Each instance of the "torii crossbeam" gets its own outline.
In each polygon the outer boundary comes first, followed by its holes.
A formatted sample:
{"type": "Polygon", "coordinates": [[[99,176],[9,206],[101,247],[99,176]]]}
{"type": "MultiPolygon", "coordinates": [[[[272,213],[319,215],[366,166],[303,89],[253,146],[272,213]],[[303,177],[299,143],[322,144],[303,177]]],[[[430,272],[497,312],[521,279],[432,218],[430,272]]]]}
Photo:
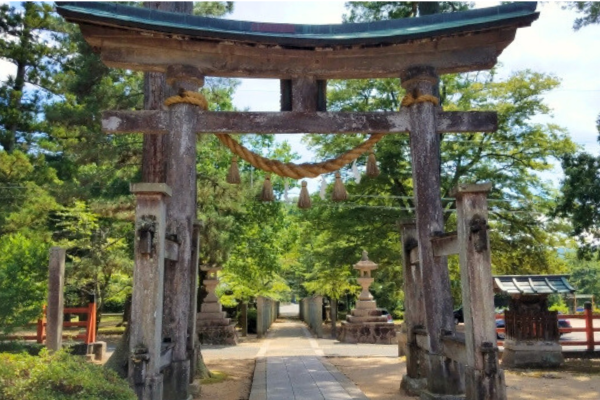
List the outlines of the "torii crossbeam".
{"type": "MultiPolygon", "coordinates": [[[[490,328],[494,315],[487,312],[491,304],[491,282],[478,275],[467,293],[467,317],[482,316],[484,329],[478,329],[474,318],[466,318],[466,339],[452,341],[452,347],[444,346],[444,337],[455,335],[447,260],[437,252],[431,238],[444,232],[440,190],[440,132],[490,132],[496,130],[497,118],[494,112],[446,112],[428,101],[391,113],[346,113],[326,112],[326,79],[384,78],[398,77],[407,93],[437,97],[438,75],[493,68],[500,53],[513,41],[517,28],[528,26],[537,18],[536,3],[519,3],[468,11],[370,23],[331,25],[270,24],[199,17],[106,3],[60,2],[56,8],[67,20],[78,23],[84,36],[108,67],[165,73],[172,94],[201,87],[206,76],[272,78],[281,80],[281,113],[227,113],[200,111],[192,104],[175,104],[158,111],[108,111],[101,122],[106,133],[136,132],[169,136],[169,156],[155,161],[167,166],[166,183],[138,183],[131,188],[137,196],[135,262],[129,371],[130,380],[140,399],[187,399],[193,349],[189,341],[194,334],[190,285],[196,284],[197,269],[191,259],[195,213],[196,133],[410,133],[416,215],[415,238],[418,243],[418,266],[411,266],[415,288],[419,294],[419,319],[407,319],[408,330],[419,330],[419,341],[407,345],[407,376],[403,377],[403,387],[414,387],[423,399],[460,398],[506,400],[503,375],[497,364],[495,334],[490,328]],[[175,283],[165,291],[164,316],[167,327],[162,326],[165,258],[175,283]],[[418,356],[422,367],[416,369],[418,356]]],[[[466,207],[465,220],[472,219],[470,203],[477,205],[478,216],[485,215],[485,203],[478,187],[474,193],[458,193],[466,207]]],[[[489,269],[489,251],[483,256],[462,255],[469,272],[489,269]]],[[[469,242],[469,230],[459,225],[461,243],[469,242]]],[[[488,240],[481,227],[480,241],[488,240]]]]}

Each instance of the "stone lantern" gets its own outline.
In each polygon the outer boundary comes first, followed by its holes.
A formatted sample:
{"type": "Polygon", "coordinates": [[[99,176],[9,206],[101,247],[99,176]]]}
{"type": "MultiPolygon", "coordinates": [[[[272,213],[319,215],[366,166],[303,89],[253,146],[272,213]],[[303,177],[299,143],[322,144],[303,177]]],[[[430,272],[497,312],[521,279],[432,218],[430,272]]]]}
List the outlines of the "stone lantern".
{"type": "Polygon", "coordinates": [[[360,295],[355,308],[342,324],[340,331],[338,335],[338,340],[348,343],[365,343],[392,344],[396,342],[396,334],[394,325],[387,322],[387,317],[382,315],[382,311],[377,308],[376,302],[368,289],[375,279],[371,277],[371,272],[377,269],[378,265],[368,259],[368,253],[365,250],[360,261],[353,266],[359,271],[359,277],[356,279],[362,288],[360,295]]]}
{"type": "Polygon", "coordinates": [[[203,283],[206,289],[207,293],[201,306],[201,310],[197,315],[197,330],[201,344],[212,344],[217,345],[228,344],[233,345],[237,344],[237,338],[235,330],[235,323],[231,323],[229,318],[226,317],[226,312],[222,311],[222,307],[216,294],[216,287],[219,282],[217,274],[223,268],[219,267],[210,267],[202,266],[201,270],[207,272],[207,276],[203,283]]]}

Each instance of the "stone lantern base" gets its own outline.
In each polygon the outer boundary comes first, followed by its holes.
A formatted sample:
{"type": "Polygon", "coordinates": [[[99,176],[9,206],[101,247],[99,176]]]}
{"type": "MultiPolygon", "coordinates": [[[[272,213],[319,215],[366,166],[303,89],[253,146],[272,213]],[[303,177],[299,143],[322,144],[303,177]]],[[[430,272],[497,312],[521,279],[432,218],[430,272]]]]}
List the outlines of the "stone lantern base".
{"type": "Polygon", "coordinates": [[[204,345],[237,345],[237,336],[234,323],[229,325],[217,326],[198,326],[197,331],[199,338],[200,343],[204,345]]]}
{"type": "Polygon", "coordinates": [[[358,301],[357,308],[351,311],[351,316],[347,316],[347,321],[342,322],[337,338],[340,342],[349,343],[391,344],[397,344],[395,325],[387,322],[387,318],[376,307],[375,301],[358,301]]]}
{"type": "Polygon", "coordinates": [[[340,342],[349,343],[391,344],[396,344],[396,334],[394,325],[386,322],[382,323],[355,323],[343,322],[337,338],[340,342]]]}
{"type": "Polygon", "coordinates": [[[564,358],[562,352],[562,347],[557,342],[529,341],[520,341],[506,340],[504,344],[504,351],[502,357],[502,367],[515,368],[553,368],[558,367],[564,363],[564,358]]]}

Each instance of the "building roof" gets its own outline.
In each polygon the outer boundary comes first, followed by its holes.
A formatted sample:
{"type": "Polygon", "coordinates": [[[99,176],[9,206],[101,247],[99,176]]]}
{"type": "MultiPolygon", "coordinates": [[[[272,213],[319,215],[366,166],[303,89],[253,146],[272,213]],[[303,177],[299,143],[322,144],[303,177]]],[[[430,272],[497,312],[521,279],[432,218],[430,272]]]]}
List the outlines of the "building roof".
{"type": "Polygon", "coordinates": [[[460,12],[435,14],[414,18],[397,19],[364,23],[355,23],[320,25],[286,24],[241,21],[195,16],[184,14],[167,12],[106,2],[57,2],[57,11],[69,21],[84,21],[107,25],[132,28],[197,37],[301,47],[349,45],[372,45],[389,44],[453,33],[464,33],[473,31],[517,24],[529,24],[537,18],[539,13],[535,12],[537,2],[518,2],[501,6],[477,9],[460,12]]]}
{"type": "Polygon", "coordinates": [[[494,276],[494,291],[509,295],[520,294],[549,294],[574,293],[576,290],[567,280],[571,275],[508,275],[504,276],[494,276]]]}

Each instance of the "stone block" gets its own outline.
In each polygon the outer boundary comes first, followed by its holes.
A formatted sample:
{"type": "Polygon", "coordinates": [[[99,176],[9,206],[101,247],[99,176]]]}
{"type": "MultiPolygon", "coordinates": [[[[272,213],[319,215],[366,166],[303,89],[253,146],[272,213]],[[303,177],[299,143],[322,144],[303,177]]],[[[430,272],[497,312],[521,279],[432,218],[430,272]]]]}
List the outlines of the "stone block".
{"type": "Polygon", "coordinates": [[[198,326],[198,334],[199,340],[201,344],[220,345],[237,345],[237,335],[235,329],[235,325],[231,324],[226,326],[198,326]]]}
{"type": "Polygon", "coordinates": [[[370,300],[368,301],[360,301],[356,303],[356,309],[368,309],[372,310],[377,308],[376,302],[374,300],[370,300]]]}
{"type": "Polygon", "coordinates": [[[219,312],[203,312],[203,311],[199,313],[198,312],[197,317],[198,319],[213,320],[222,319],[226,318],[226,312],[223,311],[219,312]]]}
{"type": "Polygon", "coordinates": [[[230,318],[221,318],[219,319],[198,319],[197,322],[197,327],[204,326],[227,326],[231,325],[230,318]]]}
{"type": "Polygon", "coordinates": [[[222,305],[219,303],[203,303],[201,306],[201,312],[204,313],[221,313],[222,311],[222,305]]]}
{"type": "Polygon", "coordinates": [[[96,341],[98,342],[91,343],[88,345],[87,354],[92,356],[93,361],[103,361],[104,358],[106,354],[107,346],[106,342],[100,341],[96,341]]]}
{"type": "Polygon", "coordinates": [[[506,340],[504,346],[504,351],[502,357],[502,366],[512,368],[553,368],[558,367],[564,363],[564,358],[560,344],[553,342],[543,342],[539,341],[527,342],[517,342],[510,340],[506,340]]]}
{"type": "Polygon", "coordinates": [[[382,315],[382,314],[381,310],[375,309],[355,309],[351,311],[351,315],[355,317],[373,317],[373,316],[377,317],[382,315]]]}
{"type": "Polygon", "coordinates": [[[347,321],[350,323],[387,323],[387,318],[383,316],[368,316],[364,317],[352,316],[347,316],[347,321]]]}
{"type": "Polygon", "coordinates": [[[396,333],[394,324],[384,323],[367,323],[355,324],[346,322],[342,322],[342,325],[339,331],[337,339],[342,342],[347,343],[360,343],[383,344],[396,344],[396,333]]]}

